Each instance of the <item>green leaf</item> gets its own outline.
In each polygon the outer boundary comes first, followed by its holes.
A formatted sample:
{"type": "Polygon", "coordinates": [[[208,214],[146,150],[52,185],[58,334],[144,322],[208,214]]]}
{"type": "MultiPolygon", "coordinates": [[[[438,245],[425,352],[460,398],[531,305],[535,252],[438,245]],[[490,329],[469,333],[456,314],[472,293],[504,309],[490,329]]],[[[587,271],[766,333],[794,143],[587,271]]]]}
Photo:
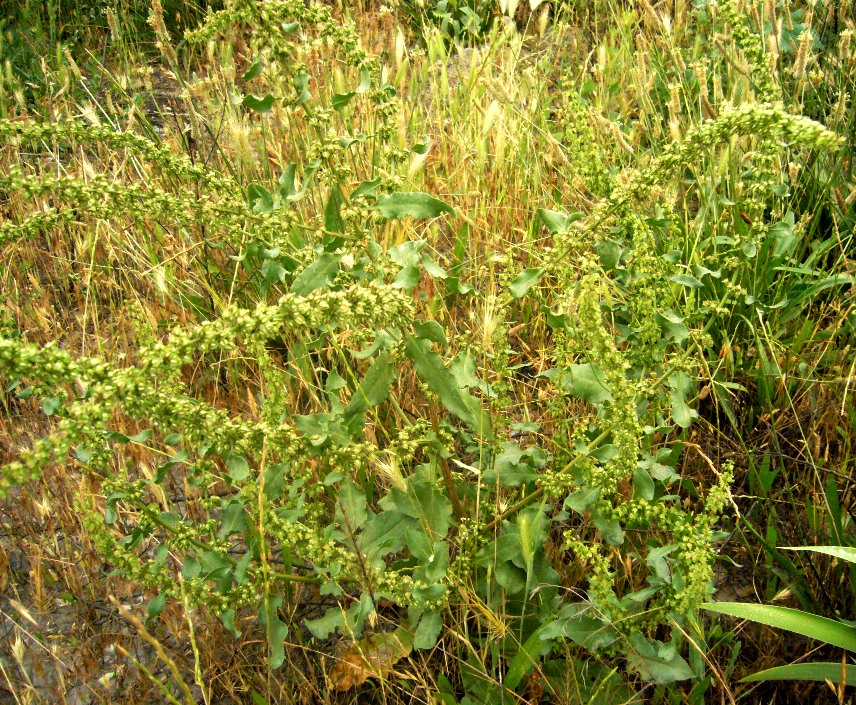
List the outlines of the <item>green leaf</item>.
{"type": "Polygon", "coordinates": [[[398,553],[405,545],[405,539],[408,531],[417,526],[415,519],[398,511],[389,510],[381,512],[368,520],[360,537],[359,546],[369,564],[376,566],[379,571],[385,568],[383,557],[391,553],[398,553]]]}
{"type": "Polygon", "coordinates": [[[359,84],[355,92],[359,94],[367,92],[371,86],[371,74],[368,68],[363,68],[361,72],[361,79],[359,84]]]}
{"type": "Polygon", "coordinates": [[[410,291],[418,284],[421,278],[421,270],[417,265],[411,264],[403,267],[399,272],[393,284],[394,287],[410,291]]]}
{"type": "Polygon", "coordinates": [[[327,609],[322,617],[314,620],[306,620],[305,624],[307,628],[314,637],[321,640],[328,638],[336,629],[340,629],[344,626],[345,616],[341,608],[337,606],[327,609]]]}
{"type": "Polygon", "coordinates": [[[299,196],[295,183],[297,166],[293,163],[286,166],[283,172],[278,179],[279,193],[282,198],[288,200],[296,200],[299,196]]]}
{"type": "Polygon", "coordinates": [[[591,514],[593,524],[603,536],[608,543],[614,546],[619,546],[623,544],[624,540],[624,536],[623,531],[617,519],[608,519],[602,516],[599,512],[592,510],[591,514]]]}
{"type": "Polygon", "coordinates": [[[678,344],[682,343],[685,339],[689,337],[689,330],[685,324],[682,317],[671,309],[656,313],[656,318],[662,330],[665,337],[672,340],[678,344]]]}
{"type": "Polygon", "coordinates": [[[600,367],[594,363],[571,364],[569,391],[573,394],[595,405],[608,401],[612,399],[611,393],[605,385],[605,376],[600,367]]]}
{"type": "Polygon", "coordinates": [[[551,640],[561,637],[568,638],[580,646],[594,653],[618,641],[618,634],[612,626],[585,614],[586,607],[575,604],[567,604],[561,610],[554,621],[546,624],[539,630],[541,640],[551,640]]]}
{"type": "Polygon", "coordinates": [[[296,277],[291,286],[290,292],[301,296],[305,296],[321,287],[328,286],[332,283],[339,271],[340,262],[343,257],[343,253],[324,253],[314,262],[307,267],[296,277]]]}
{"type": "Polygon", "coordinates": [[[46,416],[50,416],[54,415],[58,411],[60,407],[60,399],[56,396],[52,396],[44,399],[43,404],[43,410],[46,416]]]}
{"type": "Polygon", "coordinates": [[[694,677],[694,673],[688,663],[678,653],[675,643],[663,644],[655,640],[649,640],[638,632],[631,635],[629,639],[630,644],[626,654],[629,667],[638,673],[645,680],[653,681],[659,684],[668,684],[677,681],[690,679],[694,677]]]}
{"type": "Polygon", "coordinates": [[[436,217],[445,212],[455,216],[455,210],[448,204],[425,193],[417,192],[401,192],[379,196],[374,207],[386,218],[390,220],[401,219],[408,216],[418,219],[423,219],[436,217]]]}
{"type": "Polygon", "coordinates": [[[231,455],[226,459],[226,465],[230,478],[236,482],[241,482],[249,477],[250,469],[247,459],[243,456],[231,455]]]}
{"type": "Polygon", "coordinates": [[[302,71],[295,75],[293,83],[297,97],[294,101],[294,104],[300,106],[308,102],[312,97],[311,93],[308,90],[308,84],[311,77],[305,72],[302,71]]]}
{"type": "Polygon", "coordinates": [[[635,493],[640,497],[649,501],[653,500],[655,489],[654,481],[646,470],[638,466],[634,472],[633,483],[635,493]]]}
{"type": "Polygon", "coordinates": [[[856,548],[839,546],[806,546],[802,547],[781,547],[785,550],[804,551],[810,551],[827,555],[852,563],[856,563],[856,548]]]}
{"type": "Polygon", "coordinates": [[[541,208],[537,213],[539,218],[549,230],[553,234],[566,232],[572,223],[583,218],[582,214],[576,213],[566,214],[541,208]]]}
{"type": "Polygon", "coordinates": [[[600,488],[594,487],[584,486],[577,491],[569,495],[564,501],[563,508],[572,510],[582,515],[599,497],[600,488]]]}
{"type": "Polygon", "coordinates": [[[351,193],[350,198],[352,200],[360,196],[365,196],[372,195],[377,188],[382,183],[382,179],[379,176],[378,178],[368,181],[363,182],[351,193]]]}
{"type": "Polygon", "coordinates": [[[245,510],[243,501],[235,496],[230,499],[223,502],[220,521],[220,529],[218,533],[218,537],[221,541],[234,533],[241,533],[247,528],[246,519],[247,514],[245,510]]]}
{"type": "Polygon", "coordinates": [[[250,184],[248,187],[248,198],[251,206],[252,212],[256,214],[265,213],[272,211],[274,207],[274,203],[273,198],[269,191],[263,186],[256,184],[250,184]]]}
{"type": "Polygon", "coordinates": [[[383,350],[369,368],[363,380],[353,396],[345,414],[347,416],[355,416],[385,401],[389,394],[391,385],[395,378],[395,370],[390,353],[383,350]]]}
{"type": "Polygon", "coordinates": [[[710,611],[751,621],[786,630],[851,651],[856,651],[856,628],[834,620],[789,608],[765,605],[741,603],[707,603],[701,606],[710,611]]]}
{"type": "Polygon", "coordinates": [[[762,671],[741,679],[740,683],[757,682],[763,682],[775,680],[794,680],[823,682],[828,681],[837,684],[844,682],[849,685],[856,685],[856,665],[846,664],[842,673],[842,663],[830,662],[832,663],[807,663],[791,664],[762,671]]]}
{"type": "Polygon", "coordinates": [[[254,61],[254,62],[243,75],[243,81],[249,81],[254,79],[261,75],[263,68],[263,64],[260,58],[254,61]]]}
{"type": "Polygon", "coordinates": [[[547,270],[544,268],[527,268],[517,275],[510,285],[510,292],[514,298],[522,298],[533,286],[537,284],[540,279],[547,270]]]}
{"type": "Polygon", "coordinates": [[[434,342],[448,348],[448,342],[443,327],[437,322],[433,320],[422,322],[416,322],[413,327],[416,334],[420,338],[434,342]]]}
{"type": "Polygon", "coordinates": [[[270,111],[276,98],[272,94],[268,93],[262,99],[250,94],[244,97],[242,101],[242,105],[247,108],[256,112],[263,113],[270,111]]]}
{"type": "Polygon", "coordinates": [[[162,613],[166,605],[166,593],[160,593],[151,600],[149,602],[147,606],[147,619],[150,620],[155,618],[162,613]]]}
{"type": "Polygon", "coordinates": [[[686,287],[693,288],[700,288],[704,286],[702,282],[692,275],[684,274],[680,274],[670,277],[669,279],[686,287]]]}
{"type": "Polygon", "coordinates": [[[270,595],[260,600],[259,609],[259,622],[266,629],[269,652],[269,667],[276,670],[284,661],[284,641],[288,633],[288,626],[278,617],[278,610],[282,603],[282,597],[278,595],[270,595]]]}
{"type": "Polygon", "coordinates": [[[552,645],[539,637],[541,629],[537,629],[521,646],[510,662],[503,683],[507,689],[514,691],[522,681],[525,676],[529,674],[540,661],[540,658],[552,649],[552,645]]]}
{"type": "Polygon", "coordinates": [[[225,628],[232,633],[235,638],[239,638],[242,634],[241,630],[235,626],[234,620],[236,615],[234,609],[229,608],[224,610],[218,615],[225,628]]]}
{"type": "Polygon", "coordinates": [[[343,94],[335,94],[332,96],[331,103],[334,110],[341,112],[350,102],[356,94],[354,91],[350,91],[343,94]]]}
{"type": "Polygon", "coordinates": [[[441,612],[438,610],[432,610],[422,614],[414,634],[413,645],[413,649],[431,649],[436,645],[443,625],[441,612]]]}
{"type": "Polygon", "coordinates": [[[363,527],[367,520],[366,499],[365,492],[357,484],[350,480],[346,480],[339,489],[335,513],[335,520],[350,534],[354,534],[363,527]]]}
{"type": "MultiPolygon", "coordinates": [[[[330,193],[324,212],[324,229],[330,232],[344,234],[345,228],[341,215],[342,196],[338,185],[334,185],[330,193]]],[[[341,238],[336,240],[341,242],[341,238]]]]}
{"type": "Polygon", "coordinates": [[[693,418],[698,416],[697,412],[687,405],[684,395],[677,389],[672,389],[670,393],[670,397],[672,405],[672,417],[677,425],[685,429],[691,425],[693,418]]]}
{"type": "Polygon", "coordinates": [[[434,482],[427,479],[414,480],[409,477],[406,490],[394,486],[389,494],[380,500],[379,505],[382,509],[389,511],[396,511],[418,521],[432,543],[435,540],[446,536],[450,527],[451,513],[451,504],[448,498],[434,486],[434,482]]]}
{"type": "Polygon", "coordinates": [[[465,391],[460,389],[453,373],[444,365],[441,357],[430,349],[430,341],[409,336],[405,341],[405,353],[413,361],[417,372],[439,398],[441,402],[449,411],[467,424],[477,433],[489,434],[489,422],[485,414],[476,414],[472,408],[477,404],[471,404],[472,397],[465,391]]]}

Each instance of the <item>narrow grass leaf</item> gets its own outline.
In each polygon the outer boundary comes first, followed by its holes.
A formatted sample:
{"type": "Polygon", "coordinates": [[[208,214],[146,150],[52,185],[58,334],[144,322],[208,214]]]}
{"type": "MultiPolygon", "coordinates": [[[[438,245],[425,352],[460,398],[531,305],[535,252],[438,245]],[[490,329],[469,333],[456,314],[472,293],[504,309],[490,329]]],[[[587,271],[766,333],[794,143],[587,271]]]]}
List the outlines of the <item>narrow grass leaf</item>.
{"type": "Polygon", "coordinates": [[[803,551],[810,551],[827,555],[852,563],[856,563],[856,548],[840,546],[805,546],[803,547],[796,547],[786,548],[786,550],[803,551]]]}
{"type": "Polygon", "coordinates": [[[856,651],[856,628],[847,625],[837,621],[789,608],[766,605],[739,603],[706,603],[702,607],[707,610],[759,623],[797,633],[807,637],[852,651],[856,651]]]}
{"type": "Polygon", "coordinates": [[[845,682],[849,685],[856,685],[856,666],[848,664],[842,668],[841,662],[824,662],[822,663],[811,663],[791,664],[762,671],[743,678],[740,682],[744,683],[783,680],[817,681],[822,682],[829,681],[834,684],[845,682]]]}

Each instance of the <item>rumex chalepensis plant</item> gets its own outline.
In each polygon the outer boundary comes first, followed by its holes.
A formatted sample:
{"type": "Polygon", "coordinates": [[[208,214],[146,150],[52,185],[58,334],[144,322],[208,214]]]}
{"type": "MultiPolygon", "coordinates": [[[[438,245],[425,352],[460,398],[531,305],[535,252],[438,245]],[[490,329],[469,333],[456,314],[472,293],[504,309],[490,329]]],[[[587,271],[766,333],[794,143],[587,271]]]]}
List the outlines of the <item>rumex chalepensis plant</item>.
{"type": "MultiPolygon", "coordinates": [[[[436,320],[419,320],[410,292],[424,276],[446,276],[419,240],[385,249],[374,237],[383,218],[453,214],[450,207],[423,194],[398,194],[395,96],[383,84],[382,69],[326,7],[296,3],[232,3],[188,39],[199,43],[250,30],[253,62],[244,80],[270,93],[234,97],[279,140],[293,128],[293,152],[279,179],[244,185],[182,161],[135,137],[73,125],[68,139],[127,150],[156,172],[170,195],[175,181],[198,184],[229,212],[217,230],[241,262],[251,294],[207,314],[209,321],[173,328],[166,338],[150,336],[130,360],[79,358],[61,347],[4,338],[0,350],[0,374],[41,400],[53,426],[44,438],[23,446],[3,471],[7,485],[34,478],[47,464],[64,463],[86,473],[78,507],[107,562],[148,591],[152,618],[173,598],[211,607],[235,633],[259,622],[267,633],[271,665],[282,664],[287,633],[303,626],[286,618],[307,584],[331,602],[324,616],[305,625],[319,640],[337,632],[356,640],[383,617],[405,649],[434,647],[453,614],[473,651],[462,654],[461,680],[471,702],[493,703],[522,690],[525,674],[570,643],[600,654],[621,655],[643,678],[666,682],[701,675],[704,664],[670,627],[686,629],[708,592],[714,526],[728,498],[729,468],[724,466],[704,498],[692,494],[679,477],[680,444],[670,440],[693,422],[699,363],[689,346],[705,344],[707,321],[722,310],[698,302],[740,299],[733,281],[720,287],[716,268],[690,261],[668,197],[676,174],[742,138],[832,148],[837,139],[819,126],[770,106],[719,107],[719,119],[696,128],[645,168],[599,185],[613,190],[584,220],[544,213],[557,242],[547,271],[561,283],[559,298],[544,299],[544,317],[554,330],[555,433],[541,441],[524,422],[510,435],[502,412],[491,418],[477,392],[494,393],[467,352],[446,365],[447,333],[436,320]],[[186,370],[218,359],[236,367],[250,381],[247,408],[227,410],[194,394],[186,370]],[[333,48],[347,52],[344,88],[330,95],[330,81],[312,80],[311,56],[333,48]]],[[[59,212],[66,197],[76,199],[68,218],[123,218],[103,206],[99,197],[49,180],[59,212]]],[[[157,192],[134,217],[190,218],[178,223],[189,230],[219,213],[187,202],[176,216],[157,192]]],[[[58,126],[4,126],[12,140],[57,143],[58,126]]],[[[29,198],[42,199],[45,191],[24,173],[8,183],[29,198]]],[[[516,296],[531,288],[536,278],[531,271],[511,286],[516,296]]],[[[500,318],[513,310],[509,301],[489,302],[500,318]]],[[[107,202],[131,206],[139,189],[107,202]]],[[[566,666],[560,658],[542,664],[546,674],[566,666]]],[[[33,225],[30,236],[41,237],[45,223],[33,225]]]]}
{"type": "Polygon", "coordinates": [[[561,500],[573,527],[564,533],[564,547],[588,568],[587,600],[567,603],[556,621],[539,633],[543,639],[560,634],[595,652],[623,653],[629,667],[646,679],[665,682],[703,676],[704,664],[691,649],[689,664],[681,655],[681,644],[710,588],[717,520],[728,503],[733,467],[717,468],[698,451],[714,476],[703,500],[679,476],[679,459],[687,450],[684,433],[698,415],[692,403],[701,396],[697,380],[705,378],[712,331],[726,326],[733,306],[769,306],[762,290],[757,305],[742,286],[748,278],[740,260],[730,261],[723,250],[753,248],[783,263],[796,237],[793,221],[741,229],[726,219],[727,233],[700,233],[708,239],[694,248],[673,208],[673,180],[699,159],[714,159],[744,135],[774,151],[835,150],[842,139],[819,124],[771,105],[748,104],[734,108],[723,106],[718,116],[688,131],[683,140],[667,146],[647,167],[618,176],[612,192],[598,203],[587,217],[544,211],[539,216],[555,237],[554,251],[541,267],[524,270],[511,285],[512,296],[522,297],[544,276],[554,277],[555,285],[544,290],[565,294],[541,299],[541,308],[556,340],[553,369],[547,374],[561,394],[588,402],[592,413],[574,416],[571,404],[553,407],[563,429],[553,452],[562,470],[543,473],[539,488],[518,505],[548,498],[561,500]]]}

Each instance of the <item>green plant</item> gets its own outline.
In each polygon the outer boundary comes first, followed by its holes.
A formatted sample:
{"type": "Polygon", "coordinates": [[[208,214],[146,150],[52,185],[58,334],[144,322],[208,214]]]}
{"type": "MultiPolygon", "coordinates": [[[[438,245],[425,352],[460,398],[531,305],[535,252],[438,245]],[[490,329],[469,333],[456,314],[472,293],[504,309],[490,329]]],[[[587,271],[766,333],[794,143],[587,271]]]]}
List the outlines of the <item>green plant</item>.
{"type": "MultiPolygon", "coordinates": [[[[790,631],[850,652],[856,652],[856,628],[852,624],[784,607],[723,602],[719,603],[708,603],[703,606],[706,610],[790,631]]],[[[795,663],[758,672],[744,678],[743,682],[761,682],[771,680],[797,680],[829,682],[843,686],[856,684],[856,665],[848,663],[846,654],[839,662],[827,662],[795,663]]],[[[809,551],[827,555],[851,563],[856,563],[856,549],[840,546],[814,546],[790,549],[809,551]]]]}

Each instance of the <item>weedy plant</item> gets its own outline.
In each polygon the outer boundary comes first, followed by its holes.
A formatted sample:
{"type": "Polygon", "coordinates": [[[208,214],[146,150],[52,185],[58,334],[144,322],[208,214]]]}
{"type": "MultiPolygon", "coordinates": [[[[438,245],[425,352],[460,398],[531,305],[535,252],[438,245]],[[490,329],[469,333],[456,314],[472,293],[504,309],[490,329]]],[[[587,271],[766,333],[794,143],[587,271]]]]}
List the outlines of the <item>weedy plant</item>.
{"type": "MultiPolygon", "coordinates": [[[[234,0],[184,37],[191,53],[176,52],[158,1],[149,20],[184,106],[186,156],[158,143],[153,120],[147,138],[98,117],[0,121],[4,155],[15,155],[0,181],[13,216],[0,224],[0,244],[20,268],[39,244],[117,271],[131,252],[138,267],[127,280],[157,300],[162,326],[129,296],[119,305],[134,322],[131,347],[116,355],[102,327],[94,353],[75,352],[61,337],[15,325],[41,309],[11,310],[0,337],[0,366],[11,404],[39,406],[42,426],[4,462],[1,491],[15,494],[59,466],[75,473],[76,508],[91,544],[110,568],[147,595],[148,630],[178,604],[189,622],[196,685],[206,691],[190,613],[204,606],[234,635],[263,630],[270,669],[283,667],[293,643],[322,649],[332,636],[350,644],[327,677],[342,690],[387,678],[408,655],[450,653],[455,663],[427,686],[441,702],[492,703],[523,696],[561,702],[639,700],[647,687],[659,701],[703,701],[716,672],[699,610],[710,598],[721,516],[733,506],[736,462],[710,456],[696,435],[707,395],[736,428],[741,422],[733,397],[753,384],[768,406],[781,398],[769,341],[784,339],[800,319],[822,320],[817,300],[851,285],[848,195],[830,204],[828,182],[846,186],[841,136],[800,114],[810,42],[789,79],[783,54],[769,51],[756,18],[728,2],[681,11],[672,22],[644,3],[643,19],[607,3],[615,21],[589,66],[561,81],[555,96],[537,80],[510,86],[488,61],[494,55],[521,57],[525,47],[512,31],[495,29],[451,82],[445,41],[429,38],[427,63],[400,45],[396,73],[362,46],[356,27],[317,2],[234,0]],[[501,248],[478,273],[469,271],[469,256],[491,211],[468,192],[454,199],[436,186],[444,175],[419,175],[431,153],[429,140],[408,144],[419,115],[436,116],[447,128],[449,163],[477,164],[462,176],[463,192],[492,188],[498,202],[520,196],[503,181],[539,188],[546,207],[519,233],[525,244],[489,240],[501,248]],[[528,385],[537,394],[538,422],[517,413],[523,365],[513,364],[512,331],[529,326],[545,352],[528,385]],[[690,23],[720,43],[710,57],[688,39],[690,23]],[[551,159],[521,177],[530,145],[544,145],[551,159]],[[397,94],[396,86],[417,93],[429,84],[439,93],[427,104],[397,94]],[[744,369],[728,364],[731,349],[745,349],[744,369]],[[478,107],[479,121],[461,120],[461,106],[478,107]],[[564,176],[577,197],[565,214],[564,176]],[[657,41],[632,38],[639,21],[657,41]],[[701,463],[703,482],[688,476],[693,462],[701,463]],[[634,102],[618,93],[623,82],[634,87],[634,102]],[[65,171],[72,158],[82,163],[80,176],[65,171]],[[562,133],[550,135],[552,110],[562,133]],[[310,600],[326,609],[309,615],[310,600]]],[[[89,281],[68,286],[83,289],[84,313],[100,306],[89,281]]],[[[841,86],[853,79],[849,59],[842,57],[841,86]]],[[[815,117],[830,117],[819,99],[815,117]]]]}

